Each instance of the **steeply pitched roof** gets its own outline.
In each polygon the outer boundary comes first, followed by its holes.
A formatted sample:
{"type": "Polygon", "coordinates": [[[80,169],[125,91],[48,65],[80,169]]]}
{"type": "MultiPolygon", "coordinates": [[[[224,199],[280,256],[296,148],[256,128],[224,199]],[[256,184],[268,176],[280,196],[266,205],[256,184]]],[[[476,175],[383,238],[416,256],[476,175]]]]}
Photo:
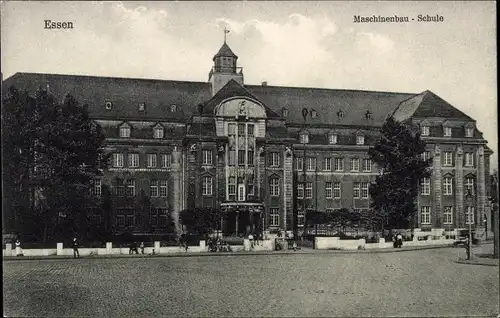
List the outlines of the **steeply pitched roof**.
{"type": "Polygon", "coordinates": [[[45,88],[48,83],[50,93],[62,100],[67,94],[71,94],[82,104],[89,104],[89,115],[94,118],[123,119],[166,120],[187,120],[196,110],[197,105],[211,98],[211,89],[209,83],[199,82],[175,81],[87,76],[26,73],[17,73],[4,81],[4,87],[13,85],[19,89],[25,89],[32,93],[41,87],[45,88]],[[106,110],[105,105],[106,101],[112,102],[112,110],[106,110]],[[139,106],[141,102],[145,102],[145,111],[139,111],[139,106]],[[171,105],[176,105],[176,112],[171,111],[171,105]]]}
{"type": "Polygon", "coordinates": [[[288,109],[288,115],[285,120],[289,123],[303,123],[303,118],[301,112],[302,108],[314,109],[318,115],[314,118],[308,117],[307,124],[344,125],[371,126],[382,126],[387,116],[393,112],[400,102],[413,96],[415,94],[401,93],[345,90],[310,88],[281,87],[271,86],[259,86],[247,85],[246,88],[267,106],[276,112],[281,114],[283,108],[288,109]],[[366,114],[369,110],[371,114],[371,119],[366,118],[366,114]],[[341,110],[344,116],[341,118],[336,114],[341,110]]]}
{"type": "Polygon", "coordinates": [[[394,112],[393,114],[394,118],[400,121],[403,121],[411,117],[425,118],[434,117],[467,120],[473,121],[474,120],[435,94],[428,90],[427,90],[419,94],[414,96],[402,102],[394,112]]]}
{"type": "Polygon", "coordinates": [[[263,104],[266,110],[266,114],[268,118],[277,118],[281,117],[274,112],[274,111],[269,108],[261,101],[244,87],[234,80],[232,79],[215,94],[210,100],[205,103],[203,112],[206,114],[213,114],[215,107],[219,105],[223,100],[236,96],[245,97],[256,100],[263,104]]]}
{"type": "Polygon", "coordinates": [[[224,42],[217,54],[213,57],[213,59],[214,61],[216,57],[220,57],[222,56],[227,57],[231,57],[238,58],[229,47],[225,42],[224,42]]]}

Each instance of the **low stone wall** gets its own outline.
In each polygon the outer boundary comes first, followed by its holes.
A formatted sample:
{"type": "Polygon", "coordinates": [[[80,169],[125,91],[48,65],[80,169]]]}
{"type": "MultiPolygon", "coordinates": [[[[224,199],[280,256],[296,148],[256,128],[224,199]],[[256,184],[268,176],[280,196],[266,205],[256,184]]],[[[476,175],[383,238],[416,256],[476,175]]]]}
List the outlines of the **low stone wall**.
{"type": "MultiPolygon", "coordinates": [[[[366,243],[364,239],[352,240],[341,240],[337,237],[315,237],[315,245],[316,249],[331,249],[346,250],[369,249],[380,249],[393,248],[393,242],[386,242],[383,238],[379,239],[379,243],[366,243]]],[[[414,240],[412,241],[403,241],[403,247],[425,246],[444,245],[451,245],[456,241],[453,239],[421,240],[414,240]]]]}

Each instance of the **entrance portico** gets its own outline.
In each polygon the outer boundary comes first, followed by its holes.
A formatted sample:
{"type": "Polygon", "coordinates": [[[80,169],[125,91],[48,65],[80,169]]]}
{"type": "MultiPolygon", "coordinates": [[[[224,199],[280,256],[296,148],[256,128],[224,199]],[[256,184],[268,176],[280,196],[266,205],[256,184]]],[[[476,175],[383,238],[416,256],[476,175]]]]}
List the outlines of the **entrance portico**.
{"type": "Polygon", "coordinates": [[[226,220],[224,230],[223,230],[227,235],[235,234],[235,236],[262,233],[264,226],[264,208],[262,203],[246,202],[226,202],[221,204],[221,210],[225,211],[226,220]]]}

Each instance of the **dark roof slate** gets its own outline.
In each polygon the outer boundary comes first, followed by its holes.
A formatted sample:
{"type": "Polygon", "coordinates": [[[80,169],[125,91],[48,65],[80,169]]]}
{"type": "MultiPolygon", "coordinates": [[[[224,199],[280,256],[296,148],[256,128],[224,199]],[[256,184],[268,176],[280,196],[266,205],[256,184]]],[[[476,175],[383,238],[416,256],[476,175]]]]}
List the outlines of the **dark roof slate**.
{"type": "Polygon", "coordinates": [[[231,57],[238,58],[226,43],[224,42],[223,44],[216,55],[213,58],[214,61],[215,59],[215,58],[223,56],[224,57],[231,57]]]}

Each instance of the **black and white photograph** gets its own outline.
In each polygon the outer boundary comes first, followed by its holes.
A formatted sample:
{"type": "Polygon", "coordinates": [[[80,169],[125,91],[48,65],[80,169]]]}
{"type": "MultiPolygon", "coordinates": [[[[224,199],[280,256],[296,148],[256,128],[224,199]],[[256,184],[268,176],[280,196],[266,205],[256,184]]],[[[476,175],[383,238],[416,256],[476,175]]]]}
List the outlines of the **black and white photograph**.
{"type": "Polygon", "coordinates": [[[0,1],[3,317],[500,317],[499,280],[498,129],[496,2],[490,1],[12,1],[0,1]]]}

